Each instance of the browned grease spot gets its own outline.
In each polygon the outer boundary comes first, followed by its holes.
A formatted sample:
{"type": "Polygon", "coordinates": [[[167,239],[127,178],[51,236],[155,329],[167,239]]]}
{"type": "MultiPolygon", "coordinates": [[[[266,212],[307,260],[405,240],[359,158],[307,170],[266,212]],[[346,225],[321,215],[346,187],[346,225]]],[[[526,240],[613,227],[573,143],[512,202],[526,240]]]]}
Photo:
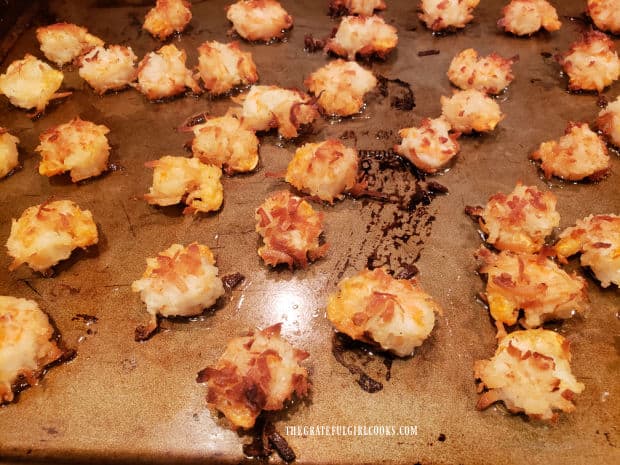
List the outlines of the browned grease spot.
{"type": "Polygon", "coordinates": [[[245,278],[245,276],[238,272],[236,272],[231,274],[225,275],[222,279],[223,284],[226,291],[230,291],[240,284],[245,278]]]}
{"type": "Polygon", "coordinates": [[[289,463],[295,460],[296,456],[294,452],[290,447],[284,437],[276,430],[274,425],[261,414],[257,419],[254,427],[252,430],[253,435],[251,443],[243,445],[243,452],[246,456],[254,458],[266,458],[270,456],[274,449],[285,462],[289,463]]]}
{"type": "Polygon", "coordinates": [[[378,90],[383,97],[391,97],[390,102],[390,106],[393,108],[404,111],[411,111],[415,106],[415,96],[410,84],[407,82],[397,78],[393,79],[387,78],[377,74],[378,86],[378,90]]]}

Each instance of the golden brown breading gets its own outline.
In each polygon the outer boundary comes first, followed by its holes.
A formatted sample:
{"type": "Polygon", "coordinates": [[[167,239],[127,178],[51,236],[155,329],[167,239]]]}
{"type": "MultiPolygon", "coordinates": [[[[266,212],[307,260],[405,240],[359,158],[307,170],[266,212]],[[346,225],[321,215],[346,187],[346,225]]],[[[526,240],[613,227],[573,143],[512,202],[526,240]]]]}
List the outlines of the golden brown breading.
{"type": "Polygon", "coordinates": [[[364,103],[364,95],[376,87],[377,81],[372,72],[363,68],[355,62],[346,61],[337,59],[315,71],[304,81],[304,85],[317,97],[317,102],[327,114],[346,116],[352,115],[360,111],[364,103]]]}
{"type": "Polygon", "coordinates": [[[84,121],[77,117],[69,122],[49,129],[39,135],[40,145],[34,150],[40,153],[42,159],[39,168],[39,174],[50,177],[69,171],[73,182],[77,182],[90,177],[97,176],[107,170],[110,147],[106,136],[109,132],[109,128],[88,121],[84,121]]]}
{"type": "Polygon", "coordinates": [[[137,59],[131,48],[118,45],[112,45],[107,48],[101,47],[95,47],[85,54],[80,57],[79,61],[80,67],[78,73],[97,93],[102,94],[109,90],[120,90],[126,87],[136,79],[137,75],[137,71],[134,66],[137,59]]]}
{"type": "Polygon", "coordinates": [[[269,41],[273,39],[279,39],[283,37],[285,32],[293,26],[293,17],[287,13],[278,1],[274,0],[240,0],[227,8],[227,18],[233,25],[234,30],[242,37],[251,41],[269,41]]]}
{"type": "Polygon", "coordinates": [[[503,16],[498,22],[498,26],[506,31],[519,36],[530,35],[542,29],[552,32],[560,29],[561,23],[558,18],[557,12],[553,6],[545,0],[512,0],[502,11],[503,16]]]}
{"type": "Polygon", "coordinates": [[[435,301],[419,287],[416,281],[393,278],[380,268],[372,270],[364,270],[354,276],[342,280],[338,285],[338,292],[330,295],[327,308],[327,317],[337,330],[346,334],[354,339],[375,345],[402,357],[410,356],[416,347],[420,346],[429,335],[433,328],[435,320],[435,313],[441,313],[441,309],[435,301]]]}
{"type": "Polygon", "coordinates": [[[0,75],[0,93],[4,94],[14,106],[29,110],[34,108],[37,114],[41,113],[52,99],[64,97],[71,94],[71,92],[57,93],[65,77],[62,72],[54,69],[47,64],[39,60],[30,54],[26,54],[22,60],[16,60],[9,65],[5,74],[0,75]]]}
{"type": "Polygon", "coordinates": [[[191,4],[188,0],[157,0],[155,5],[147,14],[144,21],[143,28],[157,38],[163,40],[175,32],[182,32],[192,19],[191,4]]]}
{"type": "Polygon", "coordinates": [[[597,31],[591,31],[583,35],[582,39],[573,43],[568,51],[558,59],[569,78],[569,90],[601,91],[615,81],[620,78],[620,60],[617,54],[614,42],[604,33],[597,31]]]}
{"type": "Polygon", "coordinates": [[[186,204],[185,213],[209,212],[219,210],[223,201],[223,188],[220,180],[222,172],[217,166],[204,164],[197,158],[188,158],[172,156],[165,156],[157,160],[148,162],[144,165],[154,169],[153,178],[153,184],[148,194],[144,195],[145,200],[152,205],[166,206],[178,204],[182,202],[186,204]]]}
{"type": "Polygon", "coordinates": [[[620,95],[616,100],[608,104],[608,106],[600,111],[596,123],[598,128],[608,139],[612,144],[619,148],[620,148],[620,95]]]}
{"type": "Polygon", "coordinates": [[[541,166],[546,177],[550,179],[552,175],[566,180],[577,181],[585,179],[597,180],[603,177],[609,170],[610,160],[605,143],[597,134],[590,129],[587,123],[579,123],[569,122],[564,135],[557,140],[548,141],[541,144],[538,150],[531,154],[531,159],[541,161],[541,166]]]}
{"type": "Polygon", "coordinates": [[[18,152],[17,145],[19,142],[18,138],[10,134],[6,128],[0,127],[0,179],[8,175],[14,168],[18,166],[18,152]]]}
{"type": "Polygon", "coordinates": [[[19,378],[31,386],[38,384],[38,378],[42,376],[46,366],[62,357],[63,353],[54,339],[54,328],[50,325],[47,315],[41,311],[37,303],[31,300],[6,296],[0,296],[0,404],[14,400],[13,385],[19,378]]]}
{"type": "Polygon", "coordinates": [[[474,363],[474,377],[480,380],[479,390],[489,389],[481,395],[476,408],[482,410],[499,401],[503,401],[507,408],[514,413],[523,412],[531,418],[549,421],[557,421],[557,410],[569,413],[575,410],[573,402],[574,395],[582,392],[586,386],[576,380],[571,371],[569,342],[556,332],[542,329],[533,329],[524,331],[516,331],[501,339],[495,354],[490,360],[479,360],[474,363]]]}
{"type": "Polygon", "coordinates": [[[62,260],[69,258],[73,250],[79,247],[84,249],[91,245],[97,244],[98,240],[97,227],[89,210],[83,210],[74,202],[66,200],[48,202],[27,208],[22,214],[18,220],[13,219],[10,234],[6,244],[9,255],[15,259],[9,267],[11,271],[26,263],[35,271],[44,272],[62,260]]]}
{"type": "Polygon", "coordinates": [[[71,62],[92,47],[105,45],[102,39],[88,33],[87,29],[74,24],[62,23],[58,23],[47,26],[37,28],[36,32],[37,40],[39,41],[41,50],[47,59],[53,62],[60,67],[67,63],[71,62]]]}
{"type": "Polygon", "coordinates": [[[482,91],[488,94],[498,94],[504,90],[512,81],[515,77],[512,73],[512,66],[516,60],[515,58],[506,59],[495,53],[483,57],[479,57],[475,49],[470,48],[462,51],[453,58],[447,73],[449,79],[456,86],[464,90],[470,89],[474,89],[482,91]]]}
{"type": "Polygon", "coordinates": [[[491,315],[496,321],[499,336],[505,334],[503,325],[514,325],[518,322],[525,328],[533,328],[541,326],[545,321],[570,318],[577,312],[583,312],[588,306],[586,281],[575,273],[569,275],[543,253],[539,254],[522,254],[506,251],[495,254],[482,246],[475,254],[481,263],[479,272],[488,278],[484,296],[488,304],[491,315]],[[524,317],[518,321],[519,310],[524,312],[524,317]]]}
{"type": "Polygon", "coordinates": [[[581,253],[581,266],[590,267],[603,288],[613,283],[620,287],[620,219],[618,215],[611,214],[609,215],[590,215],[582,220],[578,220],[575,226],[566,229],[559,236],[560,240],[554,247],[561,261],[566,262],[566,258],[577,253],[581,253]]]}
{"type": "Polygon", "coordinates": [[[620,34],[620,5],[617,0],[587,0],[587,6],[586,10],[588,15],[590,16],[596,27],[604,31],[610,32],[617,35],[620,34]]]}
{"type": "Polygon", "coordinates": [[[197,382],[207,382],[208,391],[207,403],[224,414],[234,428],[250,428],[254,426],[257,417],[263,411],[283,410],[287,401],[291,400],[294,394],[300,399],[307,395],[309,387],[308,371],[299,364],[310,355],[306,352],[295,348],[287,341],[280,336],[281,322],[261,331],[250,333],[246,336],[233,338],[228,342],[226,350],[215,365],[207,368],[198,373],[197,382]]]}
{"type": "Polygon", "coordinates": [[[426,27],[433,31],[450,30],[463,28],[474,19],[472,12],[478,5],[481,0],[421,0],[419,7],[420,11],[418,15],[420,19],[425,23],[426,27]]]}
{"type": "Polygon", "coordinates": [[[334,199],[341,199],[345,192],[349,192],[357,185],[358,169],[359,162],[357,150],[347,147],[337,139],[330,139],[319,143],[307,143],[298,149],[287,168],[285,180],[299,190],[307,193],[329,203],[333,203],[334,199]]]}
{"type": "Polygon", "coordinates": [[[198,48],[199,56],[199,60],[198,69],[202,80],[205,86],[212,94],[217,95],[225,93],[237,86],[243,85],[254,84],[259,78],[256,67],[250,52],[243,52],[239,47],[238,41],[225,44],[215,41],[205,42],[198,48]]]}
{"type": "Polygon", "coordinates": [[[455,131],[467,134],[474,131],[479,132],[489,132],[495,129],[497,125],[504,117],[498,103],[483,92],[473,89],[457,91],[450,97],[441,96],[442,115],[448,122],[455,131]]]}
{"type": "Polygon", "coordinates": [[[375,10],[386,10],[386,4],[384,0],[330,0],[329,9],[331,14],[340,14],[345,13],[352,15],[371,16],[375,10]]]}
{"type": "Polygon", "coordinates": [[[258,207],[255,214],[256,223],[256,230],[263,239],[264,245],[258,249],[258,253],[267,265],[274,267],[280,264],[287,264],[290,270],[295,266],[305,268],[309,261],[314,261],[325,255],[329,247],[327,243],[320,245],[319,240],[323,227],[323,213],[316,213],[309,203],[299,197],[291,195],[288,191],[280,191],[273,194],[258,207]]]}
{"type": "Polygon", "coordinates": [[[393,26],[389,25],[380,17],[375,15],[370,17],[352,16],[344,17],[341,21],[334,37],[328,40],[324,50],[346,58],[349,60],[355,60],[356,56],[365,57],[375,55],[383,59],[397,46],[398,41],[397,30],[393,26]]]}
{"type": "Polygon", "coordinates": [[[535,253],[541,250],[544,245],[546,237],[550,235],[555,227],[559,226],[560,216],[556,209],[557,198],[551,191],[540,192],[535,186],[526,186],[519,182],[510,194],[498,193],[492,196],[484,208],[468,208],[469,212],[478,217],[481,229],[487,236],[485,240],[499,250],[509,250],[515,252],[535,253]]]}
{"type": "Polygon", "coordinates": [[[400,145],[396,145],[393,150],[410,160],[416,167],[428,173],[434,173],[443,167],[461,150],[457,140],[461,133],[453,131],[449,123],[442,117],[432,119],[426,118],[422,121],[420,127],[403,128],[399,131],[399,135],[402,139],[400,145]]]}
{"type": "Polygon", "coordinates": [[[193,156],[199,158],[202,162],[220,167],[228,174],[252,171],[257,166],[259,159],[258,151],[259,141],[254,132],[242,127],[239,119],[231,115],[207,119],[206,122],[192,127],[194,138],[192,142],[192,150],[193,156]]]}

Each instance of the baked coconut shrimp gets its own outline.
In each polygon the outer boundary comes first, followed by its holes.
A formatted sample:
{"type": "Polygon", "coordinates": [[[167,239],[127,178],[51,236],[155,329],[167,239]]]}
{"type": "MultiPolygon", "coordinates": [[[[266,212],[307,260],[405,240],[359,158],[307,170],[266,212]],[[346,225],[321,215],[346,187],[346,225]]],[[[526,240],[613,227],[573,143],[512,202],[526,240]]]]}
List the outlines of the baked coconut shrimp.
{"type": "Polygon", "coordinates": [[[620,77],[620,59],[617,54],[614,42],[604,33],[597,31],[591,31],[584,34],[582,39],[573,43],[568,51],[559,58],[559,62],[569,78],[569,89],[573,91],[581,90],[601,92],[620,77]]]}
{"type": "Polygon", "coordinates": [[[457,87],[464,90],[470,89],[474,89],[482,91],[488,94],[498,94],[504,90],[512,81],[515,77],[512,73],[512,66],[516,60],[515,58],[507,59],[502,57],[495,53],[483,57],[479,57],[477,51],[471,48],[462,51],[453,58],[447,73],[449,80],[457,87]]]}
{"type": "Polygon", "coordinates": [[[498,103],[483,92],[473,89],[454,92],[452,97],[441,96],[442,115],[454,130],[458,132],[468,134],[474,132],[489,132],[495,129],[497,125],[504,117],[498,103]]]}
{"type": "Polygon", "coordinates": [[[147,14],[144,21],[143,28],[155,37],[161,40],[165,40],[169,36],[174,33],[178,33],[183,31],[192,18],[192,14],[190,9],[191,3],[187,0],[157,0],[155,6],[147,14]]]}
{"type": "Polygon", "coordinates": [[[223,169],[228,174],[252,171],[257,166],[259,158],[258,151],[259,141],[254,132],[242,127],[240,121],[232,115],[226,115],[222,117],[210,118],[205,123],[191,127],[194,135],[191,147],[194,158],[199,158],[201,162],[217,166],[223,169]]]}
{"type": "Polygon", "coordinates": [[[241,119],[243,127],[255,131],[266,131],[273,128],[277,128],[280,135],[285,138],[293,138],[298,136],[298,131],[301,125],[309,124],[318,117],[318,112],[310,96],[302,92],[291,89],[285,89],[275,86],[264,86],[254,85],[247,94],[239,99],[243,101],[241,113],[241,119]]]}
{"type": "Polygon", "coordinates": [[[67,123],[46,130],[40,136],[40,144],[35,150],[40,153],[42,158],[39,168],[39,174],[49,177],[69,171],[73,182],[77,182],[87,178],[100,175],[107,169],[110,149],[106,135],[110,130],[105,126],[82,120],[78,117],[67,123]]]}
{"type": "Polygon", "coordinates": [[[67,200],[58,200],[27,208],[18,220],[13,219],[9,238],[6,244],[9,254],[14,260],[8,269],[12,271],[25,263],[35,271],[45,272],[61,261],[67,259],[75,248],[85,248],[98,243],[98,236],[97,227],[89,210],[83,210],[74,202],[67,200]]]}
{"type": "Polygon", "coordinates": [[[383,60],[397,45],[398,41],[397,30],[393,26],[386,24],[384,20],[378,16],[371,16],[367,17],[359,16],[347,16],[342,19],[334,37],[328,40],[324,50],[346,58],[349,60],[355,60],[356,56],[365,57],[369,57],[375,55],[383,60]]]}
{"type": "Polygon", "coordinates": [[[599,113],[596,124],[598,128],[607,138],[612,144],[619,148],[620,148],[620,96],[615,101],[611,103],[599,113]]]}
{"type": "Polygon", "coordinates": [[[309,203],[299,197],[291,195],[288,191],[282,191],[272,194],[255,212],[256,230],[263,239],[264,245],[258,249],[258,254],[267,265],[274,267],[280,264],[285,264],[291,269],[295,266],[305,268],[309,261],[314,261],[325,255],[329,247],[328,243],[320,244],[319,240],[323,227],[323,214],[316,212],[309,203]]]}
{"type": "Polygon", "coordinates": [[[473,10],[478,6],[480,0],[421,0],[419,10],[420,8],[419,18],[425,23],[426,27],[433,31],[454,30],[463,28],[475,18],[472,14],[473,10]]]}
{"type": "Polygon", "coordinates": [[[351,15],[372,16],[375,10],[386,10],[386,4],[384,0],[331,0],[329,6],[330,14],[335,15],[347,14],[351,15]]]}
{"type": "Polygon", "coordinates": [[[54,330],[49,321],[47,316],[39,307],[37,303],[31,300],[6,296],[0,296],[0,353],[0,404],[14,400],[13,386],[19,382],[24,382],[31,386],[38,384],[38,378],[43,375],[46,366],[60,359],[63,355],[63,351],[58,346],[54,338],[54,330]]]}
{"type": "Polygon", "coordinates": [[[280,39],[284,36],[285,32],[293,26],[293,17],[287,13],[278,1],[274,0],[240,0],[227,8],[227,18],[232,24],[235,31],[243,38],[250,41],[262,41],[266,42],[275,39],[280,39]]]}
{"type": "Polygon", "coordinates": [[[304,82],[305,86],[316,96],[318,104],[327,114],[343,116],[348,116],[359,112],[364,102],[364,95],[376,87],[377,81],[373,74],[356,63],[338,59],[329,63],[311,74],[304,82]]]}
{"type": "Polygon", "coordinates": [[[299,399],[306,397],[309,387],[308,370],[299,364],[310,355],[306,352],[295,348],[287,341],[281,337],[281,322],[261,331],[251,332],[246,336],[233,338],[228,343],[225,351],[215,365],[205,368],[198,373],[197,382],[207,382],[207,405],[220,411],[230,422],[234,428],[252,428],[261,411],[274,411],[283,409],[288,401],[292,400],[294,394],[299,399]]]}
{"type": "Polygon", "coordinates": [[[100,46],[104,46],[104,41],[97,37],[90,34],[86,28],[67,23],[57,23],[47,26],[37,28],[36,33],[37,40],[39,41],[41,50],[47,59],[51,61],[60,67],[71,62],[87,51],[92,47],[100,46]]]}
{"type": "Polygon", "coordinates": [[[18,166],[18,153],[17,144],[19,143],[19,139],[8,132],[7,129],[0,127],[0,179],[6,176],[18,166]]]}
{"type": "Polygon", "coordinates": [[[496,255],[483,246],[475,254],[482,264],[479,272],[487,277],[486,292],[482,295],[488,304],[491,315],[496,321],[498,337],[505,334],[504,325],[512,326],[517,323],[519,310],[523,311],[524,316],[519,322],[523,327],[528,329],[541,326],[545,321],[571,318],[573,314],[584,311],[588,305],[586,283],[583,278],[575,274],[569,275],[544,254],[520,254],[504,250],[496,255]]]}
{"type": "Polygon", "coordinates": [[[556,9],[550,3],[545,0],[512,0],[503,10],[503,16],[498,22],[498,27],[508,32],[518,36],[530,35],[542,29],[552,32],[559,30],[561,26],[556,9]]]}
{"type": "Polygon", "coordinates": [[[358,168],[359,163],[357,150],[347,147],[336,139],[330,139],[323,142],[305,144],[297,150],[286,171],[285,180],[299,190],[307,193],[329,203],[333,203],[334,199],[341,199],[345,192],[349,192],[357,186],[358,168]]]}
{"type": "Polygon", "coordinates": [[[54,69],[44,62],[27,53],[23,59],[12,62],[7,69],[6,73],[0,75],[0,93],[6,95],[12,105],[28,110],[35,109],[35,115],[41,114],[51,100],[68,96],[71,92],[56,93],[65,78],[62,72],[54,69]]]}
{"type": "Polygon", "coordinates": [[[140,327],[136,332],[138,341],[151,334],[157,327],[157,316],[169,317],[174,316],[192,316],[200,314],[206,309],[214,305],[224,293],[223,283],[218,276],[218,269],[215,265],[215,259],[212,252],[207,246],[193,243],[186,247],[179,244],[174,244],[153,258],[147,258],[147,267],[142,277],[132,283],[131,291],[139,293],[142,300],[146,305],[147,311],[152,317],[147,327],[140,327]]]}
{"type": "Polygon", "coordinates": [[[97,93],[102,94],[109,90],[120,90],[126,87],[136,79],[137,75],[137,71],[134,66],[137,59],[131,48],[118,45],[112,45],[107,48],[101,47],[95,47],[81,57],[79,61],[80,65],[79,74],[97,93]]]}
{"type": "Polygon", "coordinates": [[[547,178],[554,176],[567,180],[576,181],[585,179],[596,180],[600,179],[606,175],[610,166],[610,158],[604,141],[594,132],[590,129],[587,123],[579,123],[569,122],[565,134],[556,141],[554,140],[542,143],[537,151],[531,154],[531,158],[541,162],[542,170],[547,178]]]}
{"type": "Polygon", "coordinates": [[[397,153],[409,159],[417,168],[429,173],[434,173],[445,166],[460,151],[460,147],[457,141],[460,133],[453,131],[450,125],[445,118],[441,117],[436,119],[425,118],[421,123],[420,127],[403,128],[399,131],[399,135],[402,139],[400,145],[396,145],[394,149],[397,153]]]}
{"type": "Polygon", "coordinates": [[[590,16],[596,27],[604,31],[607,31],[617,35],[620,34],[620,6],[616,0],[587,0],[587,14],[590,16]]]}
{"type": "Polygon", "coordinates": [[[589,267],[600,282],[602,287],[606,288],[612,283],[620,287],[620,216],[613,215],[591,215],[582,220],[578,220],[575,226],[568,228],[560,234],[560,239],[555,246],[556,253],[561,261],[566,262],[567,257],[581,252],[581,266],[589,267]]]}
{"type": "Polygon", "coordinates": [[[242,51],[239,47],[238,42],[232,42],[228,44],[224,44],[216,41],[204,42],[198,49],[199,55],[199,61],[198,68],[200,76],[207,90],[215,95],[219,95],[228,92],[237,86],[253,84],[258,81],[259,76],[251,53],[242,51]]]}
{"type": "Polygon", "coordinates": [[[422,344],[432,331],[435,321],[435,313],[442,313],[439,305],[412,280],[396,279],[387,274],[382,268],[371,270],[365,270],[352,277],[341,280],[337,293],[330,295],[327,308],[327,317],[337,330],[357,340],[378,346],[399,356],[404,357],[412,355],[414,349],[422,344]]]}
{"type": "Polygon", "coordinates": [[[141,92],[150,100],[156,100],[175,96],[184,92],[189,89],[196,93],[200,93],[202,90],[198,83],[194,78],[193,74],[186,66],[186,54],[184,50],[179,50],[175,45],[165,45],[155,52],[151,52],[142,59],[138,66],[137,77],[138,81],[136,87],[141,92]]]}
{"type": "Polygon", "coordinates": [[[145,167],[154,168],[153,179],[153,184],[148,194],[143,195],[145,199],[150,205],[168,206],[177,204],[182,202],[186,204],[185,213],[207,212],[219,210],[223,201],[223,188],[220,180],[222,172],[219,167],[202,163],[199,159],[170,156],[165,156],[157,160],[145,163],[145,167]]]}
{"type": "Polygon", "coordinates": [[[533,186],[526,186],[519,182],[510,194],[498,193],[490,197],[485,207],[467,207],[466,212],[478,219],[480,227],[486,235],[486,241],[499,250],[507,250],[515,252],[532,253],[540,251],[544,245],[546,237],[550,235],[555,227],[559,226],[560,216],[556,209],[557,198],[551,191],[542,192],[533,186]]]}
{"type": "Polygon", "coordinates": [[[478,400],[477,409],[482,410],[499,401],[503,402],[511,413],[524,413],[533,419],[548,421],[557,421],[559,411],[570,413],[576,408],[573,402],[574,395],[582,392],[586,386],[576,380],[570,368],[571,355],[569,349],[569,342],[556,332],[542,329],[531,329],[523,331],[515,331],[500,340],[494,356],[489,360],[479,360],[474,363],[474,377],[480,380],[479,392],[485,391],[478,400]]]}

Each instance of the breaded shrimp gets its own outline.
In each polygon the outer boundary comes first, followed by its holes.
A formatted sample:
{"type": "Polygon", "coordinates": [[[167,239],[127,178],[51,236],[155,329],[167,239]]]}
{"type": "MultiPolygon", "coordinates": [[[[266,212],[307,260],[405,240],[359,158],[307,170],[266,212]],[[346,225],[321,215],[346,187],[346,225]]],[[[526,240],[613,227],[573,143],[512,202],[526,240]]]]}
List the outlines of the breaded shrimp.
{"type": "Polygon", "coordinates": [[[17,145],[19,142],[18,138],[10,134],[6,128],[0,127],[0,179],[8,175],[12,170],[18,166],[18,152],[17,145]]]}
{"type": "Polygon", "coordinates": [[[41,50],[47,59],[53,62],[60,67],[71,62],[87,51],[92,47],[104,45],[104,41],[97,37],[90,34],[86,28],[67,23],[58,23],[47,26],[37,28],[36,32],[37,40],[39,41],[41,50]]]}
{"type": "Polygon", "coordinates": [[[520,36],[530,35],[542,29],[551,32],[559,30],[561,26],[556,9],[550,3],[545,0],[512,0],[502,11],[503,16],[498,22],[498,27],[508,32],[520,36]]]}
{"type": "Polygon", "coordinates": [[[207,90],[216,96],[227,92],[238,86],[253,84],[258,81],[259,78],[256,67],[250,52],[243,52],[239,47],[238,41],[225,44],[215,41],[205,42],[198,48],[199,56],[199,62],[198,69],[202,80],[207,90]]]}
{"type": "Polygon", "coordinates": [[[383,59],[397,46],[398,41],[397,30],[392,26],[387,24],[381,17],[375,15],[370,17],[354,16],[347,16],[342,19],[339,25],[334,37],[328,40],[324,50],[330,52],[350,60],[355,60],[356,56],[363,57],[368,57],[375,55],[383,59]]]}
{"type": "Polygon", "coordinates": [[[191,7],[191,3],[187,0],[157,0],[155,5],[147,14],[144,21],[143,28],[160,40],[164,40],[173,33],[183,31],[192,18],[191,7]]]}
{"type": "Polygon", "coordinates": [[[450,97],[441,96],[442,115],[455,131],[467,134],[474,131],[479,132],[489,132],[495,129],[497,125],[504,117],[498,103],[484,93],[474,89],[457,91],[450,97]]]}
{"type": "Polygon", "coordinates": [[[233,25],[233,29],[242,37],[251,41],[268,41],[282,38],[287,30],[293,26],[293,17],[287,13],[278,1],[274,0],[239,0],[227,8],[227,18],[233,25]]]}
{"type": "Polygon", "coordinates": [[[425,23],[426,27],[433,31],[454,30],[463,28],[474,19],[472,12],[478,5],[481,0],[421,0],[419,8],[420,12],[417,16],[425,23]]]}
{"type": "Polygon", "coordinates": [[[112,45],[107,48],[101,47],[95,47],[85,54],[80,57],[79,62],[80,63],[79,74],[97,93],[102,94],[109,90],[120,90],[126,87],[136,79],[137,75],[137,71],[135,65],[137,58],[130,47],[126,47],[118,45],[112,45]]]}
{"type": "Polygon", "coordinates": [[[498,94],[508,87],[514,78],[512,71],[512,66],[516,60],[515,58],[504,58],[495,53],[483,57],[479,57],[475,49],[470,48],[462,51],[453,58],[447,73],[448,77],[453,84],[463,90],[474,89],[482,91],[488,94],[498,94]]]}

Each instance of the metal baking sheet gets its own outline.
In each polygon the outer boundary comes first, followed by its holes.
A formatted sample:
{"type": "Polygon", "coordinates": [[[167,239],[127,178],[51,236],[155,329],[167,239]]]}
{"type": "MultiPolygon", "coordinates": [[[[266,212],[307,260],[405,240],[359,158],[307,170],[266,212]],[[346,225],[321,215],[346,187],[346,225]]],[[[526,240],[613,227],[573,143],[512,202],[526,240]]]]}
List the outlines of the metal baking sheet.
{"type": "MultiPolygon", "coordinates": [[[[224,178],[225,200],[220,213],[184,217],[181,207],[153,208],[141,199],[151,183],[152,172],[143,163],[166,154],[183,155],[188,136],[175,130],[186,118],[204,112],[221,116],[232,103],[230,99],[188,96],[163,103],[150,103],[134,89],[97,97],[71,67],[65,70],[64,88],[74,90],[72,97],[53,104],[35,121],[0,97],[0,123],[20,138],[21,169],[0,182],[0,240],[7,241],[11,218],[49,198],[73,200],[92,211],[100,232],[100,243],[57,266],[51,279],[23,267],[8,273],[9,256],[0,252],[0,293],[33,299],[53,318],[67,345],[77,350],[76,359],[50,370],[39,385],[22,392],[18,402],[0,408],[0,457],[6,461],[87,461],[238,463],[244,460],[242,446],[251,436],[234,432],[205,405],[205,387],[194,382],[197,371],[216,361],[230,337],[283,321],[283,336],[312,355],[308,360],[313,385],[309,399],[270,417],[304,464],[404,463],[443,464],[611,464],[620,462],[619,303],[617,287],[602,290],[586,272],[592,308],[586,315],[553,326],[572,342],[573,372],[586,386],[572,415],[562,415],[557,425],[543,424],[508,414],[499,406],[478,413],[472,367],[474,360],[489,357],[495,349],[494,328],[486,309],[475,299],[482,286],[473,255],[481,239],[463,207],[483,203],[492,193],[512,190],[516,181],[551,188],[557,196],[562,228],[591,213],[620,213],[620,161],[613,151],[611,176],[596,184],[546,182],[527,156],[540,142],[561,136],[568,120],[593,121],[599,111],[597,94],[569,94],[553,55],[566,49],[588,25],[583,19],[584,1],[555,1],[564,22],[561,31],[522,39],[505,36],[495,28],[504,1],[483,1],[475,11],[476,19],[462,32],[437,36],[428,32],[416,17],[417,2],[390,0],[384,18],[399,29],[399,46],[386,60],[367,63],[377,75],[409,82],[415,95],[415,109],[405,112],[390,105],[404,88],[387,80],[387,92],[373,92],[362,115],[340,121],[319,120],[296,141],[280,141],[273,133],[261,137],[260,167],[252,174],[224,178]],[[287,187],[282,180],[264,175],[284,169],[298,144],[339,136],[364,151],[365,169],[374,184],[402,201],[386,202],[348,198],[332,206],[316,205],[326,216],[326,239],[332,246],[327,256],[303,270],[267,269],[255,254],[259,241],[254,229],[254,209],[270,192],[287,187]],[[390,380],[381,356],[346,354],[384,386],[372,395],[360,389],[355,376],[333,356],[333,331],[324,315],[326,298],[340,280],[370,264],[401,272],[418,268],[420,282],[444,307],[431,336],[412,358],[393,360],[390,380]],[[422,180],[408,164],[382,153],[397,143],[397,131],[440,113],[439,97],[453,92],[445,74],[452,56],[466,47],[521,58],[514,66],[516,80],[499,100],[506,117],[492,134],[460,138],[462,150],[448,171],[422,180]],[[134,328],[147,320],[147,312],[129,284],[143,273],[146,259],[176,242],[187,244],[195,240],[213,248],[222,275],[240,271],[246,280],[195,321],[164,321],[163,330],[146,343],[134,343],[134,328]],[[63,176],[50,179],[37,174],[38,156],[34,151],[41,131],[78,116],[110,127],[111,162],[118,168],[98,178],[75,185],[63,176]],[[292,434],[305,426],[382,426],[418,434],[337,436],[292,434]],[[448,195],[423,195],[431,180],[449,187],[448,195]],[[429,49],[439,54],[418,56],[429,49]]],[[[0,68],[28,52],[40,56],[34,32],[37,26],[57,21],[75,22],[109,43],[130,44],[139,57],[161,45],[139,28],[151,1],[51,1],[44,3],[16,38],[0,68]]],[[[329,60],[324,54],[304,52],[304,36],[326,37],[338,21],[327,17],[327,1],[282,1],[296,23],[284,42],[265,45],[242,43],[242,49],[252,51],[262,83],[301,88],[305,76],[329,60]]],[[[206,40],[230,40],[223,0],[193,2],[194,17],[188,30],[171,41],[188,52],[188,64],[196,64],[197,46],[206,40]]],[[[618,81],[601,95],[611,101],[620,93],[618,81]]]]}

